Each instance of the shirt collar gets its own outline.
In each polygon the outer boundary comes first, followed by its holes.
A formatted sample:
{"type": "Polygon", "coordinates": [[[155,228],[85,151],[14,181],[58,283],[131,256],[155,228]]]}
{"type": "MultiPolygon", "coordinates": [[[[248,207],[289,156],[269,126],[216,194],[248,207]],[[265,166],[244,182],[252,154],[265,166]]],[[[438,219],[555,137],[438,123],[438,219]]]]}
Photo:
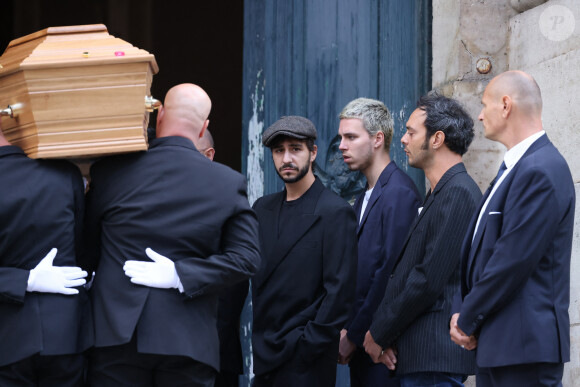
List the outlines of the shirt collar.
{"type": "Polygon", "coordinates": [[[516,145],[506,152],[504,156],[504,162],[507,169],[511,169],[521,158],[535,141],[545,134],[545,130],[543,130],[528,137],[516,145]]]}
{"type": "Polygon", "coordinates": [[[161,146],[181,146],[192,149],[197,150],[193,142],[189,139],[184,137],[178,136],[166,136],[164,137],[159,137],[154,139],[149,142],[149,149],[161,146]]]}
{"type": "Polygon", "coordinates": [[[16,146],[12,145],[8,145],[4,146],[0,146],[0,157],[8,155],[15,154],[25,155],[24,151],[20,148],[16,146]]]}

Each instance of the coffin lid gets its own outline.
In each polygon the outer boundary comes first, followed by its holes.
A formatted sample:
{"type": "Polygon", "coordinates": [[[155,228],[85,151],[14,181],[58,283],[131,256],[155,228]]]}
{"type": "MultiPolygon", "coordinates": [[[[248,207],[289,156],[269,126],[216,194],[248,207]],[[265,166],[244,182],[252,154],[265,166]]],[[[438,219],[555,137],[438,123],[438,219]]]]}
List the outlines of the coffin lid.
{"type": "Polygon", "coordinates": [[[127,63],[149,61],[154,75],[158,72],[158,67],[154,56],[146,51],[133,46],[129,43],[109,34],[105,25],[100,24],[87,25],[56,27],[50,27],[11,41],[4,53],[0,58],[0,75],[4,76],[18,70],[37,69],[56,66],[61,67],[90,66],[117,63],[127,63]]]}

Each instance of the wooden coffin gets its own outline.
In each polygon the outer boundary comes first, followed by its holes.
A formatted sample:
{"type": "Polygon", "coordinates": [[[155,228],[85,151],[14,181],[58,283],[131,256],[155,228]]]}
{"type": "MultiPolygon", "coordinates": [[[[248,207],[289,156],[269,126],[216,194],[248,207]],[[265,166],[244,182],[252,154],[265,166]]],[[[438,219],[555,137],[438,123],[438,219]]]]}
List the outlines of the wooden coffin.
{"type": "Polygon", "coordinates": [[[11,143],[20,147],[32,158],[85,158],[147,149],[147,129],[149,117],[145,102],[150,93],[152,78],[159,70],[153,55],[109,34],[105,25],[82,25],[84,26],[51,27],[12,41],[0,58],[0,109],[4,109],[4,114],[13,113],[13,117],[1,116],[1,123],[4,134],[11,143]]]}

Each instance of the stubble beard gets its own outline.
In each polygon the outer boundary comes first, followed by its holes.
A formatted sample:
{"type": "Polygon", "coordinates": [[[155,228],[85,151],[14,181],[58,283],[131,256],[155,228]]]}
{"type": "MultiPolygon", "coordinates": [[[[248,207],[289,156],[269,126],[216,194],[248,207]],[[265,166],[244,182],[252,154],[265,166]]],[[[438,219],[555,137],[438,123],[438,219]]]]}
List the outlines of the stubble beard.
{"type": "MultiPolygon", "coordinates": [[[[287,178],[283,176],[281,171],[277,169],[277,173],[284,183],[289,183],[289,184],[298,182],[299,181],[306,176],[310,169],[311,164],[307,164],[307,165],[303,167],[304,168],[298,170],[298,174],[296,176],[287,178]]],[[[296,167],[292,163],[292,165],[285,164],[287,165],[283,165],[280,169],[282,169],[288,166],[296,167]]]]}
{"type": "Polygon", "coordinates": [[[415,155],[413,162],[409,157],[408,163],[409,161],[409,166],[420,169],[423,169],[424,164],[423,166],[425,160],[429,158],[429,141],[430,140],[426,139],[420,148],[420,153],[415,155]]]}

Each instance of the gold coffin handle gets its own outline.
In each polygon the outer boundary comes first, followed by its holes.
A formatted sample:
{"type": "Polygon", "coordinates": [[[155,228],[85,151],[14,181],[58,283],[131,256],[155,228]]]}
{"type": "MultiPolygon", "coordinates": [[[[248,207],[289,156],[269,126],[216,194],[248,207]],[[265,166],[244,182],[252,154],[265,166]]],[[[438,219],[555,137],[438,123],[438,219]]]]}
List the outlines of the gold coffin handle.
{"type": "Polygon", "coordinates": [[[163,104],[158,100],[156,99],[151,96],[145,96],[145,107],[148,112],[152,112],[160,107],[163,104]]]}
{"type": "Polygon", "coordinates": [[[9,116],[10,118],[14,118],[15,116],[12,106],[8,105],[7,107],[1,110],[0,111],[0,116],[9,116]]]}

